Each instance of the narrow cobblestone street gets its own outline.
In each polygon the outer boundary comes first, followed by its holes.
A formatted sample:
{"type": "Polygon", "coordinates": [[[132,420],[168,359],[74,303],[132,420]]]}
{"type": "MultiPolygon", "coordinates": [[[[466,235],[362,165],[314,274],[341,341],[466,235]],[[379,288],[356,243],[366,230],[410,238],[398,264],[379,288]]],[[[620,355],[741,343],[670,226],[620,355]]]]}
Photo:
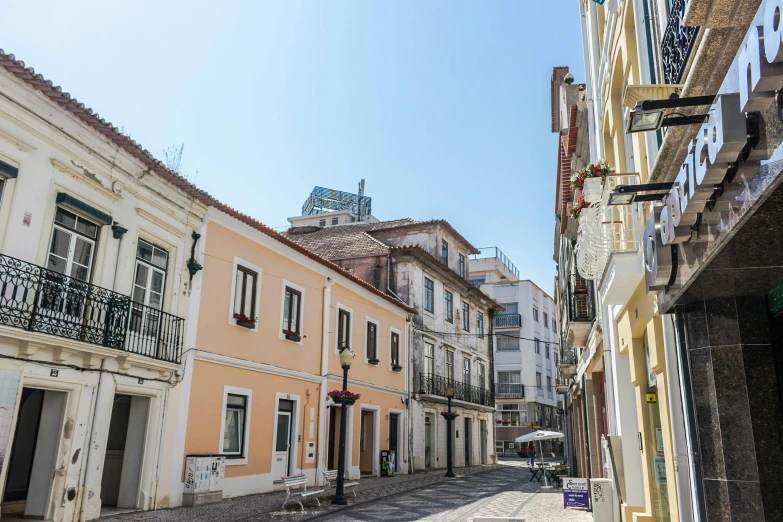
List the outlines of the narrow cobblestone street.
{"type": "Polygon", "coordinates": [[[285,496],[282,492],[229,499],[220,503],[197,507],[132,513],[107,517],[101,520],[113,520],[171,522],[243,521],[248,522],[322,520],[347,521],[469,521],[478,516],[521,517],[528,522],[587,522],[592,520],[590,513],[574,510],[563,510],[562,490],[541,491],[539,482],[529,482],[530,475],[522,460],[502,461],[498,466],[479,466],[456,470],[457,479],[445,479],[442,470],[412,475],[401,475],[391,478],[362,479],[355,498],[349,494],[349,507],[342,508],[329,504],[330,496],[322,497],[320,508],[313,499],[305,501],[305,512],[301,513],[298,504],[291,503],[283,510],[279,509],[285,496]]]}

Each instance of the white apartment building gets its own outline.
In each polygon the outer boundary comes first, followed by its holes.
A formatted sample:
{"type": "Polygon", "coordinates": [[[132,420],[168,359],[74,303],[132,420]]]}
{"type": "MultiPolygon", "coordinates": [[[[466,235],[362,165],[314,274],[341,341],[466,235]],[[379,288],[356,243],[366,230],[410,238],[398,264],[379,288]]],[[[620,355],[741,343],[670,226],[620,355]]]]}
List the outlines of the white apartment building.
{"type": "MultiPolygon", "coordinates": [[[[556,308],[553,299],[532,281],[520,279],[519,271],[498,247],[482,248],[480,253],[469,260],[469,277],[471,282],[506,309],[495,316],[493,321],[494,341],[494,368],[496,411],[496,447],[499,455],[516,453],[515,438],[536,429],[560,430],[559,399],[555,392],[558,361],[558,337],[556,308]]],[[[543,448],[544,453],[560,453],[560,443],[546,443],[543,448]]]]}

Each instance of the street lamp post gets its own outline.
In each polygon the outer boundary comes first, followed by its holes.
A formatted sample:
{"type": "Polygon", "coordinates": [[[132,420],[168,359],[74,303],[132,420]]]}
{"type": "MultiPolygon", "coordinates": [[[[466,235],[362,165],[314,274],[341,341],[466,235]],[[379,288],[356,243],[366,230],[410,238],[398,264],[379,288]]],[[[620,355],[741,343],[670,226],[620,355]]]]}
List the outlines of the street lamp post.
{"type": "MultiPolygon", "coordinates": [[[[447,468],[446,477],[454,477],[452,466],[452,424],[453,420],[451,415],[446,416],[447,424],[447,468]]],[[[447,398],[449,415],[451,412],[451,403],[454,393],[454,389],[451,387],[446,387],[445,394],[447,398]]]]}
{"type": "MultiPolygon", "coordinates": [[[[332,500],[332,504],[341,505],[348,505],[344,493],[345,450],[347,408],[350,404],[343,400],[341,410],[340,435],[339,443],[338,466],[338,470],[335,495],[332,500]]],[[[343,383],[342,390],[347,391],[347,381],[348,371],[351,365],[354,355],[350,348],[344,348],[339,355],[341,366],[343,370],[343,383]]]]}

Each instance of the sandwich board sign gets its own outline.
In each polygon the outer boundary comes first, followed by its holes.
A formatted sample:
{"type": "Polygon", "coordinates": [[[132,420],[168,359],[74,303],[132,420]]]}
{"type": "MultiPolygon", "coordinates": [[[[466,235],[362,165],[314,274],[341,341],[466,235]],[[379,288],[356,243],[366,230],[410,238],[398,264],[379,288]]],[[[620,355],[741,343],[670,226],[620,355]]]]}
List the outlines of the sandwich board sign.
{"type": "Polygon", "coordinates": [[[564,504],[564,508],[589,508],[589,488],[588,479],[578,478],[566,478],[563,479],[564,488],[563,486],[564,504]]]}

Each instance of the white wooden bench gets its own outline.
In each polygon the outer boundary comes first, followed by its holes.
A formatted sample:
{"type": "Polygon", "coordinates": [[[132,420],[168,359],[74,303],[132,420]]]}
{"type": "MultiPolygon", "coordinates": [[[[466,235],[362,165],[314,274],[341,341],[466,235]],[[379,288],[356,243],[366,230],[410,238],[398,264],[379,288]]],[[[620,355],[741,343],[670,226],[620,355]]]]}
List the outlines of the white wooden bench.
{"type": "MultiPolygon", "coordinates": [[[[336,483],[338,472],[337,470],[324,470],[324,476],[329,487],[336,488],[336,483]]],[[[344,489],[356,487],[360,484],[357,480],[352,482],[344,482],[343,486],[344,489]]],[[[353,490],[354,497],[356,497],[356,492],[357,491],[353,490]]]]}
{"type": "Polygon", "coordinates": [[[304,475],[296,475],[294,476],[282,477],[282,481],[286,489],[287,495],[281,509],[290,501],[297,502],[300,506],[301,511],[304,512],[304,508],[301,501],[303,499],[313,495],[320,507],[320,502],[317,497],[320,494],[324,492],[324,490],[307,490],[308,484],[308,478],[304,475]]]}

